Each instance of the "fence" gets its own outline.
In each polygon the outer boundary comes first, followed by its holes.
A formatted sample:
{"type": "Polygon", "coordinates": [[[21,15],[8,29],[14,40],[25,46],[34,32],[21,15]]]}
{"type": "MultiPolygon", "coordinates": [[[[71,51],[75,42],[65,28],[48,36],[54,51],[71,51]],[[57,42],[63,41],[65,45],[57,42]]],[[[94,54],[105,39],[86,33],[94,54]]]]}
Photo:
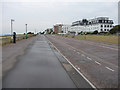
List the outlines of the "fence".
{"type": "MultiPolygon", "coordinates": [[[[12,43],[13,41],[13,37],[11,36],[2,36],[4,37],[0,37],[0,45],[5,45],[9,43],[12,43]]],[[[23,40],[21,39],[26,39],[26,35],[16,35],[16,41],[23,40]]],[[[34,34],[30,34],[32,35],[27,35],[28,39],[29,38],[37,35],[34,34]]]]}

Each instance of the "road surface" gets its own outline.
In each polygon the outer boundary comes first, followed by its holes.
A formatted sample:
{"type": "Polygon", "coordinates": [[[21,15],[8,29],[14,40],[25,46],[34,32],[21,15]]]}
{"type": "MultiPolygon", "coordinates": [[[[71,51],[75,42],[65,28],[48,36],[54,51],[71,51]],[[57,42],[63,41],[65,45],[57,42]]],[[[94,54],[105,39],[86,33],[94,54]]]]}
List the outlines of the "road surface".
{"type": "MultiPolygon", "coordinates": [[[[77,87],[74,81],[70,76],[61,63],[61,60],[65,60],[66,61],[60,54],[61,53],[57,53],[53,47],[52,49],[52,44],[51,46],[48,40],[47,40],[45,36],[40,36],[35,42],[28,46],[26,50],[25,51],[24,55],[22,55],[16,58],[16,62],[17,61],[12,69],[8,72],[6,74],[3,78],[3,84],[2,82],[3,88],[77,88],[77,87]]],[[[93,88],[82,78],[83,77],[79,75],[80,77],[78,80],[80,81],[81,85],[80,85],[82,89],[84,87],[89,88],[93,88]],[[80,78],[82,80],[79,80],[80,78]]]]}
{"type": "Polygon", "coordinates": [[[54,35],[47,35],[47,37],[60,51],[65,56],[69,59],[71,63],[73,63],[76,68],[79,68],[82,73],[96,86],[99,88],[117,88],[118,86],[118,49],[117,45],[110,44],[90,41],[86,40],[80,40],[72,38],[65,37],[54,35]]]}

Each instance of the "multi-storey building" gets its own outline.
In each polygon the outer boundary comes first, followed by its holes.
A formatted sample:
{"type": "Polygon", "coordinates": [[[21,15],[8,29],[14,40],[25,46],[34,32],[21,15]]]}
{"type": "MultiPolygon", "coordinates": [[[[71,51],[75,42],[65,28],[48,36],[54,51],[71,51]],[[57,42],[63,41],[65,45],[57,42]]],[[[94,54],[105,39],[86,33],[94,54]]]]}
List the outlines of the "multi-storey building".
{"type": "Polygon", "coordinates": [[[46,34],[53,32],[53,28],[47,28],[45,31],[46,34]]]}
{"type": "Polygon", "coordinates": [[[63,33],[67,34],[71,27],[71,25],[67,25],[63,24],[62,27],[62,29],[63,33]]]}
{"type": "Polygon", "coordinates": [[[62,33],[62,24],[57,24],[55,25],[54,26],[54,31],[57,35],[57,33],[62,33]]]}
{"type": "Polygon", "coordinates": [[[90,20],[85,19],[78,21],[72,23],[71,28],[67,31],[70,32],[75,32],[73,33],[77,34],[81,32],[94,32],[96,30],[99,32],[107,32],[111,29],[113,28],[113,20],[109,20],[109,18],[107,17],[97,17],[99,18],[89,19],[90,20]]]}

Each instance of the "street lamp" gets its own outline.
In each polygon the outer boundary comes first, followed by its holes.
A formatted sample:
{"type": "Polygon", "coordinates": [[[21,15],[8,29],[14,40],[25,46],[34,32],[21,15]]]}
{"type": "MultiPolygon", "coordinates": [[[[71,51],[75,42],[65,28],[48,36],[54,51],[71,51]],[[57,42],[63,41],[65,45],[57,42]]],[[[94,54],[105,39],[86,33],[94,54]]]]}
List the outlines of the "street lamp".
{"type": "Polygon", "coordinates": [[[35,35],[36,33],[36,28],[35,30],[35,35]]]}
{"type": "Polygon", "coordinates": [[[13,25],[12,24],[14,23],[12,22],[16,20],[12,19],[11,20],[11,36],[13,33],[13,25]]]}
{"type": "Polygon", "coordinates": [[[27,24],[25,24],[26,26],[26,40],[27,38],[27,24]]]}

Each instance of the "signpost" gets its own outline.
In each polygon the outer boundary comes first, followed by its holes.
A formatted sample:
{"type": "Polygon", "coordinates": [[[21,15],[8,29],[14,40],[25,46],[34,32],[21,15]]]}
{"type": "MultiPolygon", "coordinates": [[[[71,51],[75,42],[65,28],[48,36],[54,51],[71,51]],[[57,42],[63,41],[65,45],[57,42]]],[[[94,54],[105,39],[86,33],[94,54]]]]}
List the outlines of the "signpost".
{"type": "Polygon", "coordinates": [[[13,21],[16,21],[12,19],[11,20],[11,36],[13,33],[13,21]]]}

